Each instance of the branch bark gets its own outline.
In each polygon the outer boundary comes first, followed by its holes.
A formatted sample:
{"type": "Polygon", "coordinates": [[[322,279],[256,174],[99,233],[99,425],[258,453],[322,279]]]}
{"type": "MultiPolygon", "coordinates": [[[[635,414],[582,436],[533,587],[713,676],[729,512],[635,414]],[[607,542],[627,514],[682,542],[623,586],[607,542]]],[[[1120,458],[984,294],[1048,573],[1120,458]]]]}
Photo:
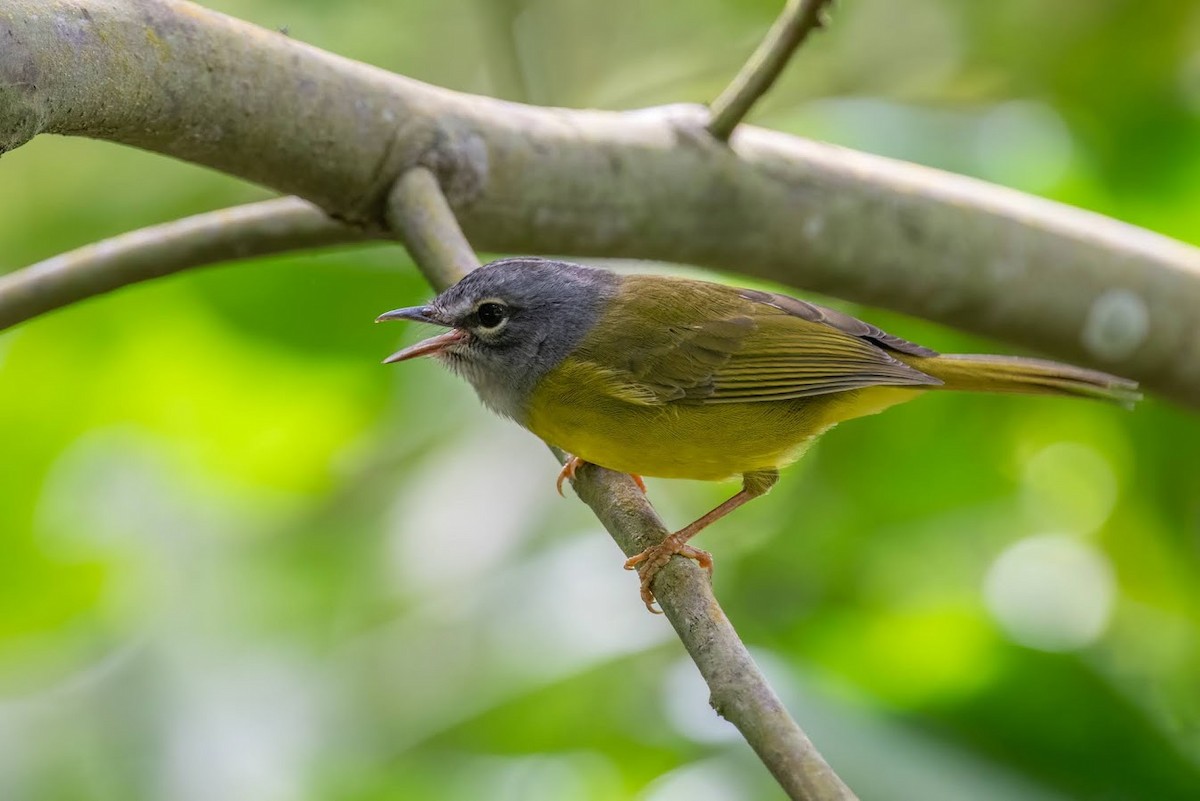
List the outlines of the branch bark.
{"type": "MultiPolygon", "coordinates": [[[[655,577],[653,589],[659,603],[710,688],[710,702],[716,711],[736,726],[791,799],[798,801],[852,801],[856,798],[833,771],[787,711],[751,657],[713,595],[707,574],[692,562],[677,556],[655,577]]],[[[429,282],[440,292],[479,264],[432,173],[419,166],[401,176],[389,197],[387,216],[397,231],[403,231],[406,247],[429,282]]],[[[578,496],[591,508],[627,557],[662,541],[669,533],[643,494],[629,476],[587,464],[571,481],[578,496]]],[[[566,459],[564,453],[552,448],[560,463],[566,459]]]]}
{"type": "Polygon", "coordinates": [[[296,250],[365,241],[372,235],[338,222],[308,202],[293,197],[276,199],[202,214],[124,234],[64,253],[7,275],[0,275],[0,331],[45,312],[128,285],[218,262],[296,250]]]}
{"type": "Polygon", "coordinates": [[[702,107],[675,107],[620,113],[536,108],[438,89],[339,57],[179,0],[0,0],[0,151],[17,146],[39,132],[86,135],[138,146],[206,165],[306,198],[340,219],[382,227],[387,193],[401,172],[420,164],[434,172],[472,243],[483,250],[668,260],[726,269],[914,314],[1137,379],[1149,388],[1200,407],[1200,250],[1110,219],[962,177],[744,126],[731,148],[713,141],[704,129],[710,115],[702,107]]]}
{"type": "MultiPolygon", "coordinates": [[[[853,801],[857,798],[827,763],[788,712],[752,658],[714,596],[707,574],[693,562],[676,556],[654,579],[652,592],[694,661],[710,689],[710,705],[737,728],[791,799],[810,801],[853,801]]],[[[573,483],[578,496],[589,506],[628,557],[662,541],[670,533],[630,477],[589,464],[578,471],[573,483]]]]}
{"type": "Polygon", "coordinates": [[[400,238],[428,282],[439,291],[446,289],[479,265],[478,258],[463,234],[434,175],[424,167],[415,167],[404,174],[398,179],[389,199],[387,218],[392,229],[400,238]]]}
{"type": "Polygon", "coordinates": [[[718,140],[727,141],[736,127],[746,115],[755,102],[767,92],[778,78],[790,58],[811,32],[822,27],[821,13],[833,0],[788,0],[784,9],[762,42],[728,87],[711,105],[713,116],[706,129],[718,140]]]}

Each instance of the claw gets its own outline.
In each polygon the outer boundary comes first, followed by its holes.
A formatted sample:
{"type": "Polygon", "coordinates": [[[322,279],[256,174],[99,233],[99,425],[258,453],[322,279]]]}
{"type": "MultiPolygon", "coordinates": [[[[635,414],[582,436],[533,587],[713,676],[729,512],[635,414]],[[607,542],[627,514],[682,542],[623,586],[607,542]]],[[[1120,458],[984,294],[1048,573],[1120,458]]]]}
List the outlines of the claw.
{"type": "Polygon", "coordinates": [[[654,596],[650,586],[656,574],[676,554],[693,559],[712,576],[713,562],[710,554],[686,544],[688,540],[709,525],[755,497],[766,492],[779,476],[776,471],[747,474],[743,477],[743,489],[721,504],[685,527],[669,535],[660,543],[628,559],[624,568],[630,570],[636,569],[640,578],[641,598],[651,613],[662,614],[653,607],[654,596]]]}
{"type": "MultiPolygon", "coordinates": [[[[573,455],[569,455],[558,475],[556,482],[556,488],[559,495],[564,497],[563,486],[565,480],[574,480],[577,469],[588,463],[586,461],[573,455]]],[[[642,476],[635,474],[630,474],[630,477],[639,488],[643,494],[647,494],[647,488],[642,476]]]]}
{"type": "Polygon", "coordinates": [[[565,497],[563,490],[563,484],[566,479],[574,480],[577,469],[585,464],[585,461],[573,455],[569,455],[558,475],[556,482],[556,488],[559,495],[565,497]]]}
{"type": "Polygon", "coordinates": [[[711,576],[713,571],[713,560],[710,553],[686,544],[686,537],[678,537],[684,532],[678,532],[669,536],[659,545],[653,546],[626,560],[624,566],[625,570],[636,570],[640,580],[640,596],[649,612],[656,614],[663,614],[654,605],[655,597],[651,588],[651,584],[656,575],[669,561],[676,554],[693,560],[711,576]]]}

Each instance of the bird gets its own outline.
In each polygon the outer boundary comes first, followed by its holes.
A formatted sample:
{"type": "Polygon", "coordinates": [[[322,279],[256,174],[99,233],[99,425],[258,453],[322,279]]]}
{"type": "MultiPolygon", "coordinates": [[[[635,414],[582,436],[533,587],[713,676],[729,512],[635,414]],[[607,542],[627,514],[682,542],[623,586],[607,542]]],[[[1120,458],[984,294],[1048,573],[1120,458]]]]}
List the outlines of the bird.
{"type": "Polygon", "coordinates": [[[839,423],[877,413],[929,391],[956,390],[1075,396],[1114,402],[1128,407],[1141,398],[1136,382],[1097,371],[1045,360],[1012,356],[943,354],[888,333],[851,315],[782,294],[675,276],[628,274],[552,259],[513,256],[478,267],[424,305],[385,312],[376,321],[415,321],[448,329],[385,358],[387,364],[431,356],[472,385],[484,405],[568,454],[557,487],[585,463],[632,475],[645,492],[641,476],[717,481],[741,477],[742,489],[715,508],[625,562],[625,568],[638,571],[642,602],[655,613],[652,580],[674,555],[692,559],[711,574],[712,555],[688,543],[699,531],[775,486],[782,468],[800,458],[813,441],[839,423]]]}

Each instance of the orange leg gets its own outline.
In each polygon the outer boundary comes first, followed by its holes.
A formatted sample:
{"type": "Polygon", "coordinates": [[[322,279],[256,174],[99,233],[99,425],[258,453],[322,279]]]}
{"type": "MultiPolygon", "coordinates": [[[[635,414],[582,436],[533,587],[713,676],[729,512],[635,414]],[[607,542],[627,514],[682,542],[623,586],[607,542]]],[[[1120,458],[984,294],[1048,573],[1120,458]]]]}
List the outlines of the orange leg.
{"type": "Polygon", "coordinates": [[[669,535],[661,542],[628,559],[623,566],[628,570],[637,570],[640,580],[640,595],[648,610],[656,614],[662,613],[653,606],[655,597],[650,586],[658,573],[675,554],[694,560],[711,575],[714,566],[711,554],[687,544],[689,539],[711,524],[743,505],[750,500],[768,491],[778,478],[778,471],[766,471],[759,473],[746,474],[743,478],[743,489],[727,500],[682,529],[669,535]]]}
{"type": "MultiPolygon", "coordinates": [[[[577,470],[588,462],[578,457],[569,454],[556,480],[556,488],[561,497],[564,495],[562,487],[565,480],[569,479],[573,481],[577,470]]],[[[630,477],[645,495],[647,488],[642,477],[636,474],[630,474],[630,477]]]]}

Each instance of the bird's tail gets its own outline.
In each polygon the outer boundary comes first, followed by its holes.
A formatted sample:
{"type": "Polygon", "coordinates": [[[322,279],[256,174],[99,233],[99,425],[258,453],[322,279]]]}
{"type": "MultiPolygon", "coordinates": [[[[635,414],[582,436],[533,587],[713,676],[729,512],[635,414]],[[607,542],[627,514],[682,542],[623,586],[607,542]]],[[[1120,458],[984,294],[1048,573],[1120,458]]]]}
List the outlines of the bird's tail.
{"type": "Polygon", "coordinates": [[[913,367],[944,382],[944,389],[972,391],[1062,395],[1093,398],[1113,402],[1128,408],[1142,397],[1136,382],[1101,372],[1046,360],[1007,356],[957,354],[928,357],[900,357],[913,367]]]}

